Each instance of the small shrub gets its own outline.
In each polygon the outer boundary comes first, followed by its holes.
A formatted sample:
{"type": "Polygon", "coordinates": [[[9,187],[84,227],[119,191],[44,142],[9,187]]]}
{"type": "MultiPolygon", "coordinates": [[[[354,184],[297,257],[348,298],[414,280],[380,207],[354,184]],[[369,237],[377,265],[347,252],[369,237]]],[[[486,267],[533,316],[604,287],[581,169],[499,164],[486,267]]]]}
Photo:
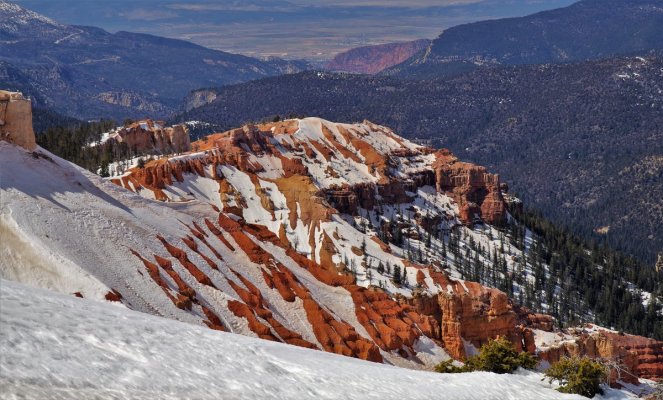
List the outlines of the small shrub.
{"type": "Polygon", "coordinates": [[[457,367],[452,364],[452,360],[448,360],[437,365],[434,370],[443,373],[452,373],[478,371],[486,371],[500,374],[511,373],[519,367],[527,369],[532,369],[536,367],[537,361],[532,355],[526,352],[517,353],[510,341],[505,338],[500,338],[492,340],[482,346],[478,354],[469,358],[463,367],[457,367]]]}
{"type": "Polygon", "coordinates": [[[511,373],[519,367],[527,369],[532,369],[536,367],[537,361],[532,355],[526,352],[519,353],[514,349],[512,343],[505,338],[500,338],[495,340],[491,340],[480,348],[479,354],[469,358],[467,364],[472,370],[476,370],[492,372],[500,374],[507,373],[511,373]]]}
{"type": "Polygon", "coordinates": [[[607,370],[602,364],[598,362],[585,357],[583,358],[574,357],[572,358],[563,358],[558,362],[554,364],[546,371],[545,375],[549,378],[549,382],[557,381],[560,385],[559,392],[568,393],[578,394],[590,398],[601,392],[600,384],[607,378],[607,370]]]}

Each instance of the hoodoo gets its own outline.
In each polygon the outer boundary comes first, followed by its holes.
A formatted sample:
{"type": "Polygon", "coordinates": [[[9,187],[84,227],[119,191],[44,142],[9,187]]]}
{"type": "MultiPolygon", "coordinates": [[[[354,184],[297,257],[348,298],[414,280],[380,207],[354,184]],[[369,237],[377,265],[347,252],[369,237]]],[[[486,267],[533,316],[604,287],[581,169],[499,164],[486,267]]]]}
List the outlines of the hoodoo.
{"type": "Polygon", "coordinates": [[[36,144],[32,123],[31,101],[23,96],[21,92],[12,92],[0,90],[0,139],[20,146],[28,150],[35,150],[36,144]]]}

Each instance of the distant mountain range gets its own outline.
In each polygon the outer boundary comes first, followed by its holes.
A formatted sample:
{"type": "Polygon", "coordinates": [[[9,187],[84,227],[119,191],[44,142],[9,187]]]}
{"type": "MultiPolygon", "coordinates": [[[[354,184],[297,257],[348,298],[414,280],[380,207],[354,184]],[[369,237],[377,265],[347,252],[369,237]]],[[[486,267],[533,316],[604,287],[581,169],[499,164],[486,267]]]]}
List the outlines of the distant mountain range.
{"type": "Polygon", "coordinates": [[[432,77],[465,71],[471,67],[488,64],[535,64],[568,62],[600,58],[623,54],[647,51],[653,49],[663,49],[663,4],[657,0],[582,0],[570,6],[537,13],[529,16],[485,21],[457,26],[444,31],[426,50],[386,72],[409,78],[419,78],[432,77]]]}
{"type": "Polygon", "coordinates": [[[578,231],[636,255],[653,265],[657,251],[663,249],[663,144],[663,97],[662,56],[654,53],[638,57],[622,57],[572,64],[484,68],[449,79],[431,80],[403,80],[395,78],[312,72],[276,77],[218,89],[212,102],[182,115],[178,120],[199,120],[219,124],[225,128],[251,120],[270,119],[277,115],[319,115],[325,118],[350,122],[366,119],[393,127],[409,138],[418,138],[436,146],[448,147],[462,157],[490,167],[501,174],[527,202],[557,220],[572,225],[578,231]]]}
{"type": "Polygon", "coordinates": [[[400,64],[428,46],[431,42],[425,38],[420,40],[398,43],[390,43],[378,45],[358,47],[338,54],[328,63],[325,65],[325,69],[333,71],[361,73],[368,74],[374,74],[395,65],[400,64]]]}
{"type": "Polygon", "coordinates": [[[186,93],[196,88],[236,83],[267,76],[299,71],[308,67],[306,63],[274,59],[264,60],[213,50],[184,41],[127,32],[110,33],[98,28],[64,25],[12,3],[0,1],[0,86],[6,89],[20,90],[34,99],[36,107],[52,109],[60,113],[83,119],[136,117],[143,116],[164,117],[177,109],[186,93]]]}
{"type": "MultiPolygon", "coordinates": [[[[48,109],[79,118],[142,116],[163,117],[179,109],[187,112],[173,120],[197,120],[226,128],[277,115],[319,115],[333,120],[350,121],[368,119],[389,125],[406,135],[449,147],[461,156],[495,168],[507,178],[525,199],[561,222],[574,223],[574,228],[652,263],[663,246],[661,198],[661,88],[661,53],[648,51],[663,48],[663,7],[654,0],[583,0],[571,6],[524,17],[481,22],[448,29],[410,60],[381,72],[382,78],[317,72],[270,78],[230,87],[224,85],[309,68],[307,63],[276,60],[264,61],[207,49],[187,42],[124,32],[112,34],[96,28],[63,25],[10,3],[0,2],[0,85],[32,95],[38,110],[48,109]],[[625,53],[633,55],[580,62],[625,53]],[[208,88],[190,92],[193,87],[208,88]]],[[[373,72],[393,61],[394,47],[354,49],[336,59],[338,69],[373,72]]],[[[63,117],[38,111],[36,115],[63,121],[63,117]]]]}

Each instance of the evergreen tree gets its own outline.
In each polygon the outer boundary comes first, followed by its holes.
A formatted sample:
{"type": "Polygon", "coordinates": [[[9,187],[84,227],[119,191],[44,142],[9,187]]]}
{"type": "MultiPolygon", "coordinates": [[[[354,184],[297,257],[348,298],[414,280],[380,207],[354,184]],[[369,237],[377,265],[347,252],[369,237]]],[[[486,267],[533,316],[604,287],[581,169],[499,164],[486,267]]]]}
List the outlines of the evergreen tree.
{"type": "Polygon", "coordinates": [[[393,269],[394,273],[393,274],[392,281],[396,284],[400,284],[402,279],[400,266],[399,265],[395,265],[393,269]]]}

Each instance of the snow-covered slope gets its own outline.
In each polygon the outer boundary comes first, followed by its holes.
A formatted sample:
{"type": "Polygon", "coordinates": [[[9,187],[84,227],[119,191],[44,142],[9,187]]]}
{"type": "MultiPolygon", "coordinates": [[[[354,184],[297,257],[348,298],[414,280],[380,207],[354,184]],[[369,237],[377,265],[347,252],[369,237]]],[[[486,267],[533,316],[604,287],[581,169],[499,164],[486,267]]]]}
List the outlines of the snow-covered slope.
{"type": "Polygon", "coordinates": [[[541,374],[523,372],[513,375],[500,375],[489,373],[447,374],[413,371],[216,331],[29,287],[0,279],[0,389],[3,398],[44,399],[296,399],[429,399],[438,398],[473,399],[582,399],[582,397],[558,393],[541,380],[541,374]]]}
{"type": "MultiPolygon", "coordinates": [[[[537,338],[553,330],[553,319],[513,305],[505,293],[476,283],[484,280],[493,286],[511,281],[513,293],[523,293],[523,283],[535,279],[531,262],[525,256],[535,240],[528,231],[523,246],[514,246],[491,224],[507,221],[506,202],[498,177],[478,166],[456,160],[448,151],[425,148],[402,139],[388,129],[366,121],[359,124],[337,124],[314,117],[236,129],[195,142],[190,153],[154,160],[107,181],[40,149],[32,152],[0,140],[0,232],[4,238],[0,250],[0,277],[87,298],[112,301],[138,311],[221,330],[413,369],[427,369],[450,357],[461,360],[492,337],[507,336],[516,348],[536,353],[550,363],[569,352],[562,342],[537,346],[537,338]],[[459,254],[472,249],[477,258],[474,270],[460,262],[459,254]]],[[[661,372],[663,343],[641,338],[635,347],[608,339],[598,355],[627,357],[632,372],[654,378],[661,372]]]]}
{"type": "Polygon", "coordinates": [[[163,203],[143,198],[83,170],[42,150],[33,153],[5,142],[0,142],[0,194],[2,198],[0,228],[7,239],[0,252],[0,271],[2,277],[87,298],[120,300],[126,306],[136,310],[229,331],[379,361],[387,361],[421,368],[449,357],[433,339],[432,320],[405,305],[400,305],[385,294],[366,292],[345,275],[325,271],[259,230],[244,228],[233,214],[218,213],[207,202],[196,201],[163,203]],[[390,317],[374,314],[360,322],[355,302],[371,300],[391,311],[390,317]],[[366,332],[373,320],[381,324],[381,332],[366,332]],[[322,276],[338,282],[324,282],[322,276]]]}

